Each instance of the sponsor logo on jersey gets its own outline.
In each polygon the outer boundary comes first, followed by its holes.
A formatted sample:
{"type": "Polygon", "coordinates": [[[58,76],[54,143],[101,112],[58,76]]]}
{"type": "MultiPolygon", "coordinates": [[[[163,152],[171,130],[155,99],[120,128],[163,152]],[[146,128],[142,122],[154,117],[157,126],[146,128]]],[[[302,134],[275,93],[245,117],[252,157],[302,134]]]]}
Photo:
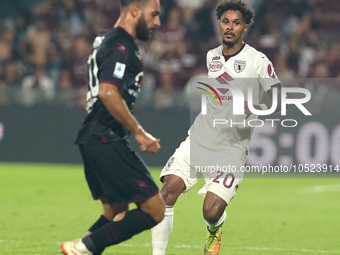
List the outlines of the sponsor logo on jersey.
{"type": "Polygon", "coordinates": [[[219,56],[215,56],[217,57],[213,57],[212,61],[219,60],[222,58],[219,56]]]}
{"type": "Polygon", "coordinates": [[[226,88],[218,88],[217,90],[219,91],[224,95],[230,90],[226,88]]]}
{"type": "Polygon", "coordinates": [[[215,98],[219,100],[222,107],[222,101],[216,90],[211,86],[207,84],[201,82],[197,82],[197,83],[202,85],[210,89],[215,95],[214,97],[211,92],[205,89],[198,87],[197,88],[204,91],[205,92],[212,98],[216,106],[217,104],[217,103],[215,99],[215,98]]]}
{"type": "Polygon", "coordinates": [[[223,66],[224,65],[220,62],[218,61],[214,61],[210,63],[209,66],[209,71],[212,72],[216,72],[221,70],[223,66]]]}
{"type": "Polygon", "coordinates": [[[125,46],[119,43],[117,43],[118,47],[119,50],[123,53],[125,57],[127,56],[126,51],[126,50],[125,46]]]}
{"type": "MultiPolygon", "coordinates": [[[[229,100],[233,100],[233,96],[220,96],[220,99],[223,101],[229,100]]],[[[216,99],[217,99],[216,95],[215,98],[216,99]]]]}
{"type": "Polygon", "coordinates": [[[268,70],[268,74],[271,78],[275,79],[276,78],[276,74],[274,68],[272,64],[269,64],[268,67],[267,72],[268,70]]]}
{"type": "Polygon", "coordinates": [[[237,73],[239,73],[243,71],[245,69],[246,65],[246,61],[238,60],[236,60],[234,64],[234,68],[237,73]]]}
{"type": "MultiPolygon", "coordinates": [[[[281,89],[282,97],[278,93],[278,87],[272,87],[272,95],[273,103],[270,109],[264,110],[260,110],[255,108],[253,104],[253,89],[248,87],[247,98],[248,106],[251,113],[262,116],[270,115],[270,114],[274,113],[278,105],[278,97],[281,97],[281,115],[284,116],[287,114],[287,104],[294,104],[301,110],[304,115],[309,116],[313,115],[302,105],[308,102],[311,98],[311,93],[309,90],[302,88],[296,88],[282,87],[281,89]],[[300,93],[305,95],[305,98],[300,98],[292,99],[287,97],[287,93],[300,93]]],[[[205,89],[196,87],[206,92],[213,100],[216,106],[217,104],[215,99],[217,97],[220,101],[222,107],[222,100],[233,100],[233,115],[244,115],[244,108],[245,96],[240,88],[234,85],[228,84],[224,84],[216,85],[213,87],[207,84],[201,82],[197,82],[197,83],[205,86],[215,93],[215,98],[214,97],[211,92],[205,89]],[[215,89],[229,89],[232,95],[233,96],[222,96],[220,97],[215,89]]],[[[205,97],[201,97],[201,111],[202,115],[207,115],[207,101],[205,97]]],[[[297,125],[297,121],[293,119],[285,121],[292,121],[296,123],[296,125],[290,127],[294,127],[297,125]]]]}
{"type": "MultiPolygon", "coordinates": [[[[233,100],[233,96],[226,96],[225,94],[230,90],[226,88],[217,88],[217,90],[223,94],[223,96],[220,96],[220,97],[222,101],[229,100],[233,100]]],[[[215,95],[215,99],[217,99],[217,98],[215,95]]]]}
{"type": "Polygon", "coordinates": [[[119,79],[123,79],[126,67],[126,65],[122,63],[118,62],[117,61],[113,74],[114,77],[119,79]]]}

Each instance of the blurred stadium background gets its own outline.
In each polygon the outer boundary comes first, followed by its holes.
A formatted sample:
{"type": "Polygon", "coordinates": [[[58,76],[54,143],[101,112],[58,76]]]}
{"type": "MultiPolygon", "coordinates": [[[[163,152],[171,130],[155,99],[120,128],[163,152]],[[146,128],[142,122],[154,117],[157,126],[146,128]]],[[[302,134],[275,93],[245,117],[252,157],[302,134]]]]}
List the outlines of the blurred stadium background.
{"type": "MultiPolygon", "coordinates": [[[[77,148],[73,142],[86,113],[84,109],[87,86],[87,60],[96,34],[113,26],[119,15],[119,0],[2,0],[0,11],[0,191],[0,254],[55,254],[57,242],[73,238],[83,232],[100,212],[97,204],[92,202],[78,165],[27,164],[29,163],[82,163],[77,148]],[[75,213],[85,204],[90,204],[86,214],[75,213]],[[76,227],[69,230],[69,224],[76,227]]],[[[340,0],[246,0],[256,11],[255,22],[247,32],[245,42],[266,54],[273,63],[278,76],[286,86],[301,86],[309,89],[313,95],[308,108],[313,110],[313,118],[307,118],[291,113],[299,119],[299,127],[287,130],[277,126],[273,129],[263,128],[254,134],[248,164],[325,163],[335,165],[340,164],[340,83],[340,0]]],[[[218,29],[214,11],[218,0],[162,0],[162,26],[148,43],[140,43],[145,72],[141,93],[137,100],[135,114],[147,131],[161,139],[162,150],[155,156],[142,154],[149,166],[162,166],[184,138],[189,127],[190,111],[189,80],[206,72],[205,57],[208,50],[220,44],[218,29]]],[[[340,254],[339,237],[339,179],[294,179],[289,180],[247,179],[228,212],[233,220],[226,231],[228,237],[224,242],[224,254],[340,254]]],[[[205,231],[200,212],[202,199],[193,193],[178,203],[178,219],[172,239],[169,244],[169,254],[198,254],[204,241],[205,231]]],[[[111,254],[150,254],[150,234],[144,233],[116,250],[111,254]]],[[[153,174],[156,179],[160,169],[154,168],[153,174]]]]}
{"type": "MultiPolygon", "coordinates": [[[[84,108],[87,85],[87,60],[96,34],[113,26],[119,16],[119,0],[14,0],[2,2],[0,13],[0,161],[81,163],[77,149],[72,143],[85,114],[84,108]]],[[[159,166],[163,164],[176,146],[185,138],[189,123],[188,118],[190,101],[188,81],[192,77],[196,77],[206,72],[205,57],[208,50],[220,44],[218,29],[214,11],[218,0],[192,0],[182,1],[176,0],[162,0],[162,26],[154,35],[153,40],[140,46],[143,57],[145,75],[143,80],[142,91],[137,101],[136,114],[147,130],[162,139],[163,149],[158,157],[146,157],[147,164],[159,166]]],[[[288,82],[295,78],[340,78],[340,20],[339,16],[340,0],[246,0],[256,11],[255,22],[248,31],[245,38],[247,43],[265,53],[274,64],[277,74],[282,81],[287,81],[285,85],[309,87],[313,94],[315,109],[322,108],[322,117],[334,116],[332,111],[339,107],[339,90],[337,85],[332,85],[288,82]]],[[[312,134],[306,139],[312,140],[314,136],[327,138],[327,146],[336,150],[332,159],[328,153],[327,159],[313,150],[300,157],[296,150],[305,151],[305,147],[296,149],[296,143],[280,145],[280,129],[269,135],[276,150],[260,151],[264,148],[255,148],[255,141],[250,162],[281,163],[297,162],[302,163],[307,159],[314,159],[320,162],[334,163],[339,154],[340,150],[331,138],[338,137],[337,123],[328,124],[320,121],[322,133],[312,134]],[[288,156],[280,158],[280,154],[288,156]]],[[[294,130],[290,136],[299,141],[299,130],[294,130]]],[[[308,123],[308,130],[319,127],[308,123]]]]}

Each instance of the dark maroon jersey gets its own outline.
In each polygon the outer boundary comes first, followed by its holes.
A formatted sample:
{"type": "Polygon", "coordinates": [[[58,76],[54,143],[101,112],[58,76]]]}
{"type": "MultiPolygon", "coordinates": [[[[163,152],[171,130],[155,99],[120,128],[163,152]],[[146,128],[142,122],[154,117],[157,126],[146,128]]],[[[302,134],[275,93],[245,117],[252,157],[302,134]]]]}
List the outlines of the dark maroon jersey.
{"type": "Polygon", "coordinates": [[[140,82],[143,75],[141,59],[138,48],[135,43],[133,38],[123,29],[119,27],[99,35],[95,40],[93,44],[93,50],[88,60],[89,70],[87,100],[87,108],[88,114],[78,134],[76,141],[77,144],[108,143],[128,138],[128,131],[118,122],[114,118],[107,110],[99,97],[100,83],[108,83],[118,87],[121,94],[132,114],[134,103],[140,91],[140,82]]]}

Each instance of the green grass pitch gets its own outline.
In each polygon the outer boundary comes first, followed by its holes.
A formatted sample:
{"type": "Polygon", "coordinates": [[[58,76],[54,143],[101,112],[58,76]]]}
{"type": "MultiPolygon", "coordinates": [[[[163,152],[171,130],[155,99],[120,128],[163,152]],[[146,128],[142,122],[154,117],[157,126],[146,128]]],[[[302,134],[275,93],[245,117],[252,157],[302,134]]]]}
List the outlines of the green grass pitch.
{"type": "MultiPolygon", "coordinates": [[[[254,255],[340,254],[340,179],[263,179],[245,178],[227,210],[228,216],[223,229],[221,254],[254,255]]],[[[57,254],[61,242],[82,236],[87,229],[101,214],[101,204],[92,200],[83,175],[82,166],[78,165],[22,164],[10,164],[0,163],[0,254],[27,255],[32,254],[57,254]]],[[[202,179],[188,195],[180,197],[175,207],[174,230],[169,241],[167,255],[202,254],[206,231],[201,210],[203,199],[197,192],[203,183],[202,179]]],[[[146,231],[119,245],[108,248],[103,254],[132,254],[141,255],[152,254],[150,231],[146,231]]],[[[155,167],[151,172],[157,180],[160,169],[155,167]]]]}

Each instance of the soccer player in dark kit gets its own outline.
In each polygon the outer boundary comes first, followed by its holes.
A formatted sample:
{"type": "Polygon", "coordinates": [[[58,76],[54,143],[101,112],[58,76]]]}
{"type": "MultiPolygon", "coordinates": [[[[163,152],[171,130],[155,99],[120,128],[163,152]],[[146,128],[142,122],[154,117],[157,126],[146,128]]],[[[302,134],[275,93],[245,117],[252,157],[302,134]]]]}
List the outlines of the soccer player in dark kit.
{"type": "Polygon", "coordinates": [[[84,163],[86,179],[94,199],[100,199],[103,205],[103,213],[100,217],[86,233],[84,238],[63,243],[60,251],[66,255],[74,255],[101,254],[106,247],[120,243],[145,230],[153,227],[164,218],[164,203],[152,178],[146,166],[139,156],[130,147],[127,139],[130,132],[140,145],[140,149],[145,152],[157,153],[160,148],[159,140],[147,133],[133,116],[132,113],[135,100],[140,90],[140,81],[143,75],[140,55],[134,40],[138,39],[144,41],[148,40],[152,31],[160,25],[160,7],[159,0],[121,0],[121,12],[120,17],[113,29],[98,36],[95,40],[93,46],[93,51],[88,60],[89,68],[89,89],[87,95],[87,107],[88,115],[78,135],[76,142],[79,146],[84,163]],[[128,203],[136,203],[137,209],[128,211],[128,203]]]}

